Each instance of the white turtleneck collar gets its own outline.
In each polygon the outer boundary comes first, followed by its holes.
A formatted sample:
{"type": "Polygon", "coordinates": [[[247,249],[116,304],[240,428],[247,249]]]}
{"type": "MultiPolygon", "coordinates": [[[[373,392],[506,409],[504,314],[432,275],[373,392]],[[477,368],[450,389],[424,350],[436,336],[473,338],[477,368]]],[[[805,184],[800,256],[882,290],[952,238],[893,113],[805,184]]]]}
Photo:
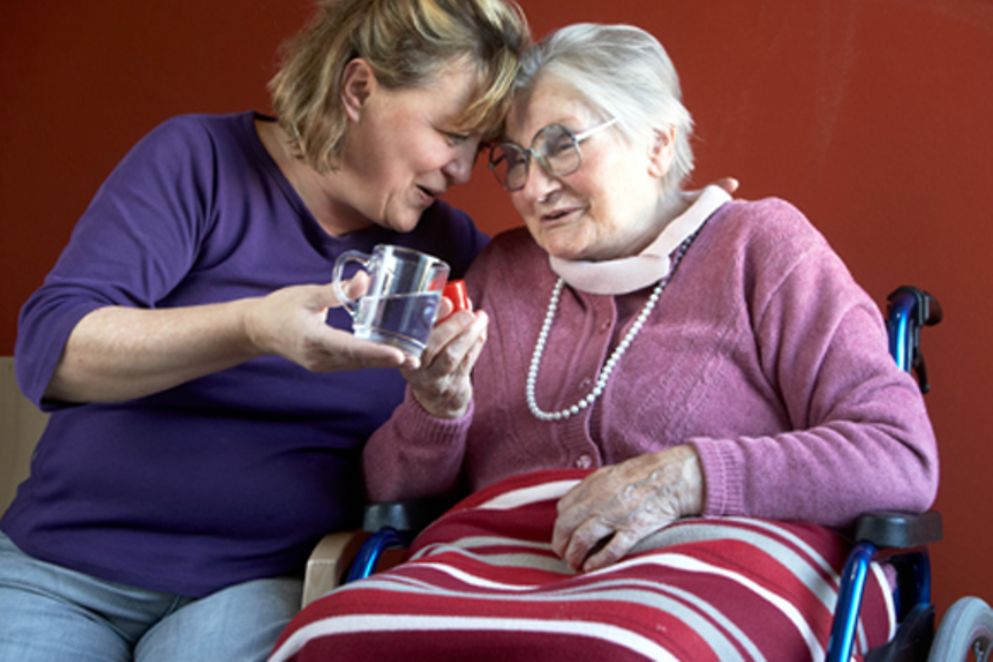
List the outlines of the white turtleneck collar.
{"type": "Polygon", "coordinates": [[[668,274],[672,268],[670,256],[680,244],[697,231],[716,210],[732,198],[723,188],[711,185],[704,188],[694,202],[682,213],[669,222],[655,240],[638,255],[603,261],[571,261],[549,256],[551,269],[574,289],[594,294],[611,295],[625,294],[642,289],[657,282],[668,274]]]}

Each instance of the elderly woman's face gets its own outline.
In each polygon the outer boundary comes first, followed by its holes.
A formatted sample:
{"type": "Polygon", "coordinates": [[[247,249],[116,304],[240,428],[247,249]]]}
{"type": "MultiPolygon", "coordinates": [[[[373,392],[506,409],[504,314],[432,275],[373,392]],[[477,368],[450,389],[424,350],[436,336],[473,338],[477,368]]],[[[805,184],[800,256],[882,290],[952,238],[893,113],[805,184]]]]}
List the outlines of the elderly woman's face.
{"type": "MultiPolygon", "coordinates": [[[[660,228],[656,228],[660,190],[659,178],[650,173],[650,145],[632,144],[626,141],[615,125],[593,133],[580,144],[582,163],[575,172],[559,176],[549,175],[532,157],[526,181],[521,189],[511,194],[513,204],[538,244],[550,254],[564,259],[606,260],[635,254],[655,236],[660,228]]],[[[606,118],[597,117],[572,88],[553,78],[542,78],[536,85],[529,99],[513,107],[507,121],[507,139],[523,146],[530,146],[536,134],[548,125],[559,124],[578,134],[602,123],[606,118]]]]}
{"type": "Polygon", "coordinates": [[[344,166],[357,184],[345,192],[347,204],[361,216],[379,225],[402,232],[413,230],[425,210],[451,186],[468,181],[479,147],[480,135],[460,135],[451,125],[469,102],[474,89],[477,75],[475,67],[463,61],[454,61],[430,83],[420,88],[392,90],[374,84],[350,127],[343,157],[344,166]]]}

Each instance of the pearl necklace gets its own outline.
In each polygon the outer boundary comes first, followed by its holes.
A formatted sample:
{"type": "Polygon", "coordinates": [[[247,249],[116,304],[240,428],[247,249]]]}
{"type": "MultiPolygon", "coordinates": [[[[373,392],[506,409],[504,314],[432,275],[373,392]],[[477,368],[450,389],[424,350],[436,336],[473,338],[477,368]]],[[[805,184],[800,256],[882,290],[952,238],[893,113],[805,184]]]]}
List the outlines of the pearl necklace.
{"type": "Polygon", "coordinates": [[[564,285],[564,279],[559,277],[553,289],[542,327],[535,345],[526,380],[526,399],[529,410],[536,419],[544,421],[558,421],[577,414],[588,407],[603,393],[610,376],[622,357],[644,325],[667,285],[676,267],[695,237],[695,233],[682,243],[678,250],[670,271],[653,290],[642,310],[631,327],[606,361],[591,391],[576,403],[559,411],[546,412],[537,405],[535,393],[539,368],[564,285]]]}

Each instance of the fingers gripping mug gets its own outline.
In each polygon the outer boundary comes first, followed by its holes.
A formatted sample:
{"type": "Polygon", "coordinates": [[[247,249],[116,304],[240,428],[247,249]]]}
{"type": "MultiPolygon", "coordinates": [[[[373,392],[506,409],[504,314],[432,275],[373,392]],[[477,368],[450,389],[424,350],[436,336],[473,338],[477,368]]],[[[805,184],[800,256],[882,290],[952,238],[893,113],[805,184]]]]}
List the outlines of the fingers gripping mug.
{"type": "Polygon", "coordinates": [[[336,259],[332,273],[333,286],[340,301],[353,319],[353,333],[357,337],[394,346],[411,355],[419,358],[426,345],[450,269],[448,264],[433,256],[408,248],[393,245],[381,244],[374,247],[371,255],[353,250],[345,251],[336,259]],[[369,289],[356,301],[349,300],[341,284],[345,266],[353,262],[370,275],[369,289]]]}

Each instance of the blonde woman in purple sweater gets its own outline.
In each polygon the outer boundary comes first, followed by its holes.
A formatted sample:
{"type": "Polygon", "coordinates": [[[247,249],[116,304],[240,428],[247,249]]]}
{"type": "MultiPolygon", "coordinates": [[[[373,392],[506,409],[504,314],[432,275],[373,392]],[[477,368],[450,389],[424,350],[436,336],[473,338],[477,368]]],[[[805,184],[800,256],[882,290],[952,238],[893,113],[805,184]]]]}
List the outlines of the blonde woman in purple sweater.
{"type": "MultiPolygon", "coordinates": [[[[770,654],[778,659],[815,658],[824,647],[836,574],[816,579],[779,546],[740,550],[726,542],[768,534],[810,552],[837,573],[845,546],[834,532],[868,509],[926,510],[937,487],[937,455],[932,430],[917,386],[890,358],[881,314],[822,236],[795,207],[782,200],[737,201],[715,186],[690,199],[680,188],[692,169],[691,117],[682,104],[677,76],[664,50],[651,35],[631,26],[574,25],[547,38],[525,57],[503,141],[491,151],[490,166],[527,226],[497,236],[467,274],[476,313],[458,313],[489,325],[483,350],[447,327],[437,331],[425,360],[454,366],[444,381],[410,374],[405,402],[367,444],[364,456],[369,496],[374,500],[477,493],[415,542],[415,561],[368,583],[396,590],[389,612],[422,614],[427,599],[433,613],[451,612],[483,619],[463,627],[449,619],[410,627],[410,632],[437,629],[449,633],[434,654],[467,654],[480,634],[501,639],[496,613],[516,632],[555,633],[556,654],[586,655],[592,640],[659,658],[770,654]],[[665,607],[656,587],[652,598],[619,598],[615,608],[658,625],[647,649],[584,630],[571,653],[560,653],[565,622],[602,623],[616,612],[590,616],[595,593],[633,579],[631,573],[687,595],[666,594],[678,607],[665,607]],[[807,587],[769,596],[784,573],[807,587]],[[776,632],[767,643],[747,630],[754,620],[776,632]],[[545,595],[549,612],[535,614],[520,605],[545,595]],[[691,538],[699,545],[672,558],[673,545],[691,538]],[[677,633],[682,626],[704,642],[696,649],[677,633]],[[768,529],[788,521],[808,522],[799,530],[768,529]],[[657,577],[658,565],[669,565],[683,575],[657,577]]],[[[369,607],[346,597],[360,593],[364,581],[300,621],[321,624],[369,607]]],[[[393,646],[409,633],[397,619],[387,627],[393,646]]],[[[862,624],[871,640],[889,626],[862,624]]],[[[544,638],[506,644],[533,650],[544,638]]],[[[875,614],[886,613],[883,587],[875,614]]]]}
{"type": "MultiPolygon", "coordinates": [[[[481,142],[499,131],[519,57],[530,42],[526,19],[513,0],[321,0],[311,21],[285,45],[283,62],[271,84],[273,117],[254,112],[180,115],[165,121],[134,146],[99,188],[50,274],[20,312],[15,364],[22,393],[52,414],[32,458],[31,473],[0,520],[0,659],[27,662],[257,661],[267,657],[279,632],[300,608],[303,564],[322,534],[356,525],[362,510],[361,447],[401,400],[405,381],[395,368],[417,362],[397,349],[354,338],[351,319],[328,282],[337,258],[348,251],[370,252],[378,244],[394,244],[436,254],[460,276],[488,239],[465,214],[440,199],[451,187],[467,182],[481,142]]],[[[104,127],[87,127],[97,137],[104,127]]]]}

